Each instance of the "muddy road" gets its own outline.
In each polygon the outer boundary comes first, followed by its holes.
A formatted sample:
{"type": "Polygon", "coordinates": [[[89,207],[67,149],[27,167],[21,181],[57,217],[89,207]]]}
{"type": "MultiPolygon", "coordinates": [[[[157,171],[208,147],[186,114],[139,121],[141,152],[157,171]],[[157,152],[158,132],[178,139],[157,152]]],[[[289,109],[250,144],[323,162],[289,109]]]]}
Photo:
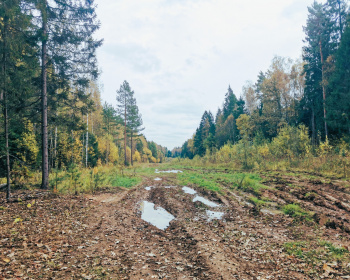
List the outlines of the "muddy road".
{"type": "MultiPolygon", "coordinates": [[[[161,180],[147,179],[139,186],[131,190],[117,189],[80,197],[52,198],[43,198],[43,210],[48,200],[55,199],[55,205],[65,204],[70,205],[72,223],[68,223],[62,234],[62,228],[57,231],[61,239],[61,246],[67,246],[62,250],[53,250],[54,237],[45,241],[51,252],[44,246],[27,245],[23,249],[23,240],[1,243],[3,266],[0,271],[1,279],[36,279],[38,274],[47,279],[350,279],[349,239],[350,217],[349,193],[348,182],[318,178],[308,178],[302,174],[298,176],[291,176],[280,173],[263,175],[265,184],[272,188],[263,191],[263,196],[269,198],[269,202],[261,206],[254,205],[250,200],[251,194],[227,187],[219,194],[192,185],[187,189],[177,184],[176,174],[168,173],[156,174],[161,180]],[[310,213],[311,220],[289,216],[281,211],[282,207],[289,204],[297,204],[310,213]],[[27,271],[33,263],[38,251],[48,255],[37,268],[37,272],[22,273],[20,278],[15,278],[16,271],[27,271]],[[162,219],[157,212],[148,214],[144,212],[149,207],[152,202],[157,209],[167,213],[161,226],[152,221],[162,219]],[[32,255],[25,257],[17,251],[25,251],[31,249],[32,255]],[[15,261],[7,262],[7,256],[11,252],[15,261]],[[56,266],[48,265],[49,261],[57,264],[56,266]]],[[[1,233],[2,241],[6,239],[5,233],[1,233]]]]}

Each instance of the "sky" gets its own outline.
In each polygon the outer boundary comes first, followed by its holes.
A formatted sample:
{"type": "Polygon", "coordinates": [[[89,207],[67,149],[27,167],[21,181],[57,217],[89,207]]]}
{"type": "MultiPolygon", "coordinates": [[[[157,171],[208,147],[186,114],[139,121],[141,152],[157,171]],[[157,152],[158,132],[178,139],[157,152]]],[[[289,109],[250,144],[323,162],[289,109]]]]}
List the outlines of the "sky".
{"type": "Polygon", "coordinates": [[[145,129],[143,133],[147,139],[170,149],[180,146],[193,135],[205,110],[211,111],[214,116],[223,103],[229,84],[238,98],[241,94],[243,86],[249,81],[255,82],[260,71],[266,71],[275,55],[297,59],[301,57],[304,35],[303,30],[307,17],[307,8],[314,0],[182,0],[94,0],[97,5],[97,15],[102,25],[96,36],[104,39],[104,43],[97,53],[101,74],[99,81],[101,88],[101,98],[116,107],[116,92],[125,79],[134,91],[145,129]]]}

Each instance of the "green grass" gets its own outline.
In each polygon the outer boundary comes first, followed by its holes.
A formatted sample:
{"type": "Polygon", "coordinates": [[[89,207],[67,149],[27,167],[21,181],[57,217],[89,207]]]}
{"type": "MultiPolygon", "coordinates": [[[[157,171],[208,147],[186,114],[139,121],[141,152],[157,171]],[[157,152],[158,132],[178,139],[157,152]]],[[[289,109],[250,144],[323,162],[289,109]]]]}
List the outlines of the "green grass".
{"type": "Polygon", "coordinates": [[[346,249],[337,247],[330,242],[321,240],[317,243],[313,242],[313,243],[305,241],[296,241],[284,243],[283,246],[287,254],[302,259],[308,263],[315,265],[325,263],[323,262],[344,261],[349,261],[349,251],[346,249]]]}
{"type": "Polygon", "coordinates": [[[115,187],[121,187],[130,188],[137,185],[142,181],[141,178],[135,177],[116,177],[112,182],[112,186],[115,187]]]}
{"type": "Polygon", "coordinates": [[[312,221],[312,212],[307,211],[301,208],[299,205],[295,204],[289,204],[284,206],[283,206],[282,210],[284,214],[288,215],[290,216],[301,220],[312,221]]]}

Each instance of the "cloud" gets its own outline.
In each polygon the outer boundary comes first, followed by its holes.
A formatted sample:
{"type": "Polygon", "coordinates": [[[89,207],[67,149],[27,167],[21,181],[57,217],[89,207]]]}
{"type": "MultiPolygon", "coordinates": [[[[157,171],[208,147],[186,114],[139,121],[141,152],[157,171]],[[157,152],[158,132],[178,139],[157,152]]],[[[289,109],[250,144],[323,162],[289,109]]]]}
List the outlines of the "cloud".
{"type": "Polygon", "coordinates": [[[307,8],[314,0],[248,0],[242,1],[220,0],[97,0],[98,8],[97,12],[102,24],[98,36],[105,39],[104,45],[98,52],[99,63],[103,71],[101,81],[104,85],[103,99],[115,105],[115,92],[123,81],[127,79],[135,93],[136,99],[143,117],[146,137],[168,147],[179,146],[193,134],[204,111],[210,109],[215,116],[218,107],[222,105],[229,83],[236,95],[240,95],[242,87],[247,79],[255,81],[259,71],[266,71],[274,55],[288,56],[293,58],[300,57],[303,35],[302,26],[306,24],[307,8]]]}

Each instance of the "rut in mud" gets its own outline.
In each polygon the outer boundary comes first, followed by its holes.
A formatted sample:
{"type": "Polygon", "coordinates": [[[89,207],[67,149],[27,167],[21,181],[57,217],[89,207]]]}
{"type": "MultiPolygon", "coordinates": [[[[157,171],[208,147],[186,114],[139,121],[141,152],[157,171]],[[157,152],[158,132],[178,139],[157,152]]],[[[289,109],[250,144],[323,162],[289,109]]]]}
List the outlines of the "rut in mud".
{"type": "MultiPolygon", "coordinates": [[[[249,194],[227,187],[219,194],[193,186],[187,187],[176,185],[176,173],[157,173],[159,180],[148,179],[140,186],[129,191],[121,189],[89,196],[63,201],[55,197],[55,204],[74,203],[77,216],[84,213],[80,221],[73,222],[74,228],[62,243],[68,247],[58,254],[45,252],[45,247],[34,246],[31,250],[43,251],[53,258],[52,262],[61,264],[53,268],[45,263],[50,261],[45,259],[38,272],[46,278],[59,279],[67,278],[82,279],[348,279],[350,274],[349,248],[350,244],[349,232],[350,210],[348,203],[350,196],[347,186],[348,182],[332,180],[309,179],[281,174],[265,176],[265,184],[272,188],[264,190],[263,196],[270,198],[269,207],[259,208],[249,202],[249,194]],[[152,203],[157,207],[161,207],[174,217],[163,230],[142,219],[142,205],[144,201],[152,203]],[[297,220],[280,212],[282,205],[297,203],[307,210],[313,212],[312,221],[297,220]],[[344,257],[340,259],[331,259],[327,244],[332,244],[344,253],[344,257]],[[322,240],[327,241],[325,250],[318,251],[322,240]],[[202,197],[204,202],[197,201],[196,197],[202,197]],[[289,251],[287,244],[292,244],[289,251]]],[[[23,271],[34,262],[27,254],[27,261],[22,260],[19,254],[15,255],[17,262],[6,263],[8,267],[0,271],[5,279],[10,279],[21,264],[23,271]]],[[[1,243],[2,248],[8,252],[13,252],[13,247],[26,251],[21,242],[13,241],[11,247],[6,247],[6,243],[1,243]]],[[[41,253],[33,253],[33,258],[41,253]]]]}

